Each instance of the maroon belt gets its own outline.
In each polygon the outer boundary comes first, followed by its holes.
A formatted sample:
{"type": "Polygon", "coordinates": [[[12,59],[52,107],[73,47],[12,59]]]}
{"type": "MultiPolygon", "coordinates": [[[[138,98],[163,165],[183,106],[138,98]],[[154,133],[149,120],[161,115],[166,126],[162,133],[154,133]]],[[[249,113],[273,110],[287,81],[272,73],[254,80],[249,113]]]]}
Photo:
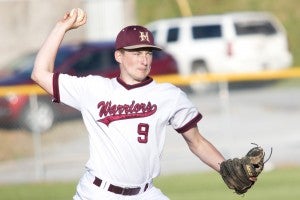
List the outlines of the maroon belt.
{"type": "MultiPolygon", "coordinates": [[[[141,187],[129,188],[125,188],[113,185],[114,184],[110,184],[108,188],[108,191],[112,192],[116,194],[125,195],[130,195],[128,196],[135,195],[139,194],[139,193],[141,189],[141,187]]],[[[93,184],[99,187],[100,187],[103,181],[100,178],[96,177],[95,178],[93,184]]],[[[149,183],[147,183],[144,188],[144,192],[146,191],[149,185],[147,184],[149,183]]]]}

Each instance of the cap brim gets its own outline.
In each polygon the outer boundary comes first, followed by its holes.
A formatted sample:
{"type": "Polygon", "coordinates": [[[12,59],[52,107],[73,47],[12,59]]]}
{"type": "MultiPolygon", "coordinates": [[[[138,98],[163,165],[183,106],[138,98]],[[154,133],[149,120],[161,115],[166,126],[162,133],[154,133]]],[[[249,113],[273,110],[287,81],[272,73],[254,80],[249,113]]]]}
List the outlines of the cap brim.
{"type": "Polygon", "coordinates": [[[144,48],[150,48],[156,50],[162,50],[162,48],[154,45],[150,45],[142,44],[140,45],[135,45],[124,47],[123,48],[123,49],[130,50],[144,48]]]}

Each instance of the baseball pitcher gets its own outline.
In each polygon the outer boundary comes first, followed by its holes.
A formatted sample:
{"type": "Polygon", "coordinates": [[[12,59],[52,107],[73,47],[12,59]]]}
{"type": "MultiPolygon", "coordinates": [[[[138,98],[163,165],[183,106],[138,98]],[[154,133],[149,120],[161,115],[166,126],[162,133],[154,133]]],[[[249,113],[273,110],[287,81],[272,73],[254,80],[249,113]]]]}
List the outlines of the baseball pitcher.
{"type": "MultiPolygon", "coordinates": [[[[161,191],[152,184],[154,178],[160,174],[160,161],[165,139],[166,128],[169,124],[184,138],[192,152],[203,162],[218,172],[223,172],[222,176],[224,181],[231,177],[229,182],[234,183],[235,173],[228,173],[228,169],[234,172],[241,169],[246,163],[250,172],[255,172],[247,159],[239,159],[234,162],[225,160],[219,151],[198,132],[197,124],[202,116],[196,108],[180,89],[171,84],[158,84],[149,75],[152,59],[152,52],[162,50],[154,42],[153,35],[145,27],[134,25],[123,28],[116,37],[114,56],[120,67],[120,73],[118,77],[110,79],[99,76],[91,75],[84,77],[78,77],[54,72],[54,63],[57,51],[65,35],[69,30],[78,28],[86,23],[87,17],[86,12],[81,12],[77,9],[71,13],[67,11],[63,18],[58,21],[43,44],[38,53],[32,73],[32,79],[53,96],[54,102],[59,103],[61,102],[77,109],[81,112],[84,123],[88,131],[90,156],[86,164],[86,171],[78,183],[76,193],[73,198],[77,200],[105,199],[156,200],[164,200],[168,199],[161,191]]],[[[252,173],[249,177],[245,175],[247,184],[242,190],[235,190],[239,193],[244,193],[255,181],[259,173],[252,173]]],[[[235,189],[233,183],[230,188],[235,189]]],[[[264,162],[259,162],[260,167],[264,162]]]]}

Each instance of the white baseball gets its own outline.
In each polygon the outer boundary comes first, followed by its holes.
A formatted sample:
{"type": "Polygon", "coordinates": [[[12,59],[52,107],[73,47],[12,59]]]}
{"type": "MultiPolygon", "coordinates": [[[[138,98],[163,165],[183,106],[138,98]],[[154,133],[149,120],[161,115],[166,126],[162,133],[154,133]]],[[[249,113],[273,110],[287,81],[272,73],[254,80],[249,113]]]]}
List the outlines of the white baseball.
{"type": "Polygon", "coordinates": [[[76,9],[77,9],[77,16],[76,21],[79,22],[83,20],[84,16],[84,11],[80,8],[73,8],[70,12],[70,16],[73,16],[76,9]]]}

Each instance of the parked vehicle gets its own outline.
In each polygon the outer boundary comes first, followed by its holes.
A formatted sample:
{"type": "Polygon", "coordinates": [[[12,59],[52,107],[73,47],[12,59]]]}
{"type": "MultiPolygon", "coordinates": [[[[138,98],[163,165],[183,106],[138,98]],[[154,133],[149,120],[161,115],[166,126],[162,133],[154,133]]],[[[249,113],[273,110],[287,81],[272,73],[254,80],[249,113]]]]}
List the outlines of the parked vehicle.
{"type": "MultiPolygon", "coordinates": [[[[50,128],[55,121],[72,117],[78,117],[80,113],[74,109],[60,104],[55,104],[51,102],[51,98],[47,95],[38,95],[38,108],[34,114],[33,111],[30,107],[30,97],[26,95],[11,94],[0,98],[0,123],[4,125],[10,123],[16,123],[20,126],[30,130],[31,131],[35,130],[44,131],[50,128]]],[[[55,71],[80,76],[92,74],[111,78],[119,75],[119,67],[117,63],[114,59],[114,42],[95,42],[93,43],[84,43],[77,45],[64,45],[59,49],[55,63],[55,71]]],[[[6,75],[0,79],[0,86],[18,85],[25,84],[34,84],[30,77],[32,70],[36,53],[32,53],[24,57],[13,66],[9,67],[13,69],[13,73],[3,73],[6,75]]],[[[153,53],[153,62],[150,75],[173,74],[178,73],[178,70],[176,62],[172,56],[162,51],[153,53]]]]}
{"type": "Polygon", "coordinates": [[[163,47],[168,52],[173,55],[178,64],[180,73],[186,75],[197,73],[205,73],[210,72],[215,73],[256,72],[271,69],[281,69],[290,67],[292,64],[292,56],[289,50],[288,40],[286,31],[281,23],[272,14],[265,12],[236,12],[217,15],[211,15],[166,19],[155,21],[146,25],[153,34],[157,44],[163,47]]]}

